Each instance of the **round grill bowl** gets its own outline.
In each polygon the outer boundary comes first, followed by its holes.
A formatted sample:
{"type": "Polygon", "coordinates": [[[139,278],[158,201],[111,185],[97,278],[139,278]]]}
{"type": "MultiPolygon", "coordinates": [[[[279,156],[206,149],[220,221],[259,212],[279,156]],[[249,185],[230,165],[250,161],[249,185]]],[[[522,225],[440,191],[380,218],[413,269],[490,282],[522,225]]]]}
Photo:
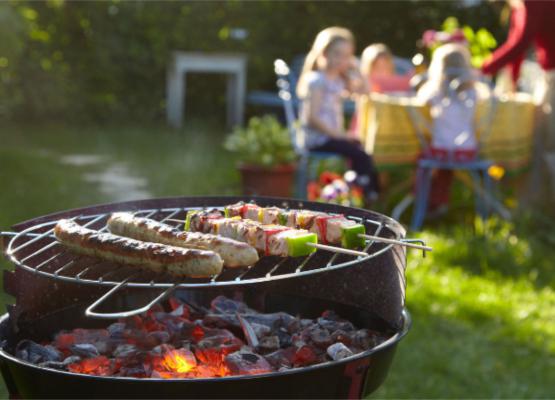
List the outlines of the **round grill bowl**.
{"type": "MultiPolygon", "coordinates": [[[[42,367],[22,361],[12,355],[13,349],[20,338],[46,339],[64,326],[95,327],[103,326],[107,322],[83,318],[84,304],[65,308],[25,326],[16,334],[11,327],[8,313],[0,318],[0,340],[4,342],[0,354],[0,369],[11,396],[21,398],[357,398],[367,395],[377,389],[386,378],[398,343],[408,332],[411,325],[410,315],[405,309],[402,314],[402,326],[387,341],[372,349],[343,360],[280,372],[260,375],[202,379],[178,380],[111,377],[99,377],[73,373],[42,367]]],[[[326,309],[334,310],[360,327],[389,330],[385,322],[363,309],[332,302],[299,297],[268,295],[266,299],[266,311],[284,311],[305,316],[316,316],[326,309]]]]}

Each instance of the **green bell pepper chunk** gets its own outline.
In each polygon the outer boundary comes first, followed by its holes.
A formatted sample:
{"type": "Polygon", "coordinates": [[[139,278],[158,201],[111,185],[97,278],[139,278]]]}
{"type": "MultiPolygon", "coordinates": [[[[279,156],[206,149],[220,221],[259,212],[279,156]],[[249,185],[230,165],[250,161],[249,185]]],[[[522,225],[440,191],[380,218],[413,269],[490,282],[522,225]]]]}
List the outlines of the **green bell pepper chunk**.
{"type": "Polygon", "coordinates": [[[317,243],[317,235],[314,233],[309,233],[301,236],[291,237],[286,238],[288,246],[288,255],[292,257],[306,256],[316,251],[316,248],[307,245],[307,243],[317,243]]]}
{"type": "Polygon", "coordinates": [[[185,231],[190,231],[192,217],[200,211],[188,211],[187,214],[185,223],[184,228],[185,231]]]}
{"type": "Polygon", "coordinates": [[[359,234],[364,234],[366,233],[364,225],[360,224],[355,225],[342,228],[341,245],[345,248],[350,249],[359,248],[363,248],[365,245],[365,239],[359,236],[359,234]]]}
{"type": "Polygon", "coordinates": [[[230,213],[228,207],[225,207],[224,210],[224,214],[225,218],[229,218],[230,217],[230,213]]]}

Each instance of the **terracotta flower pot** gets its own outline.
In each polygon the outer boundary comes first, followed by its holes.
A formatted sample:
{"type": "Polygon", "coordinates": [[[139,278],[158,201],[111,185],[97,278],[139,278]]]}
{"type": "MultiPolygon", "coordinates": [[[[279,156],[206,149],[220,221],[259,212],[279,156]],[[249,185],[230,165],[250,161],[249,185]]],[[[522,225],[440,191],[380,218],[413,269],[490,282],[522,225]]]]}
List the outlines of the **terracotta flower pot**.
{"type": "Polygon", "coordinates": [[[291,197],[292,190],[296,165],[292,164],[279,165],[271,168],[268,168],[255,165],[248,165],[240,164],[238,168],[241,174],[243,193],[246,195],[260,195],[280,197],[291,197]]]}

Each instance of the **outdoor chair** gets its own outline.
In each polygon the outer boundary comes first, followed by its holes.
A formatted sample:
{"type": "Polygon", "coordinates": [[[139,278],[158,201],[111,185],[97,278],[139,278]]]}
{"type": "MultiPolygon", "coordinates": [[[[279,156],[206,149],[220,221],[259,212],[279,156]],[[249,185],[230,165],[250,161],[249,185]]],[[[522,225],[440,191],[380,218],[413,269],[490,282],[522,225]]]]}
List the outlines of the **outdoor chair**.
{"type": "Polygon", "coordinates": [[[308,150],[304,145],[304,139],[298,123],[298,109],[293,101],[295,97],[294,93],[297,81],[297,77],[292,74],[287,64],[281,58],[274,61],[274,68],[277,78],[278,93],[283,105],[287,126],[290,133],[292,143],[299,158],[297,172],[295,194],[298,198],[306,198],[307,186],[310,179],[317,179],[317,166],[321,161],[326,160],[342,158],[339,154],[328,152],[318,152],[308,150]]]}
{"type": "MultiPolygon", "coordinates": [[[[449,154],[446,161],[426,156],[429,152],[429,142],[421,136],[420,140],[423,145],[422,151],[423,157],[418,160],[417,167],[415,189],[414,208],[410,228],[415,231],[420,230],[423,224],[428,208],[428,203],[433,171],[440,169],[467,172],[471,178],[470,186],[475,195],[475,205],[476,213],[484,220],[488,218],[492,206],[498,206],[493,194],[492,181],[489,172],[490,167],[494,164],[492,160],[480,158],[479,154],[475,159],[466,161],[455,160],[453,154],[449,154]]],[[[476,115],[482,118],[476,118],[475,128],[478,141],[478,155],[482,143],[486,140],[491,130],[491,124],[496,107],[496,98],[490,94],[488,112],[480,114],[476,111],[476,115]]],[[[411,117],[416,125],[429,124],[429,119],[423,119],[421,114],[410,112],[411,117]]],[[[449,89],[455,91],[467,82],[467,77],[452,81],[449,89]]],[[[484,107],[484,101],[476,106],[476,110],[484,107]]],[[[416,129],[417,134],[421,135],[421,129],[416,129]]],[[[432,127],[428,126],[427,131],[432,132],[432,127]]],[[[500,212],[504,215],[504,208],[500,212]]]]}

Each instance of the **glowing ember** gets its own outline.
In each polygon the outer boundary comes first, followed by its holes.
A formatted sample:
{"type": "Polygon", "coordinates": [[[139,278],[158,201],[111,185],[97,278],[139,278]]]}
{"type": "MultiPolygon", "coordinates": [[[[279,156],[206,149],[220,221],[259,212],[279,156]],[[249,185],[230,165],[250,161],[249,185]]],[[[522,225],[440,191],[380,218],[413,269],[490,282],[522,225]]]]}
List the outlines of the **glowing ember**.
{"type": "Polygon", "coordinates": [[[351,322],[342,319],[331,311],[326,311],[318,319],[303,319],[283,312],[261,313],[249,308],[246,304],[219,295],[211,303],[210,308],[192,307],[174,298],[168,302],[169,309],[158,305],[143,315],[120,320],[111,324],[104,329],[76,329],[58,332],[51,342],[39,344],[27,339],[21,340],[16,349],[17,357],[40,366],[89,375],[165,379],[217,378],[226,376],[263,374],[311,365],[332,360],[336,361],[370,348],[386,339],[377,332],[366,329],[356,329],[351,322]],[[257,347],[248,346],[238,314],[247,322],[259,341],[257,347]]]}
{"type": "Polygon", "coordinates": [[[189,351],[185,349],[180,349],[178,350],[172,350],[165,354],[161,364],[167,369],[172,372],[185,373],[189,372],[196,367],[197,363],[194,355],[189,351]]]}

